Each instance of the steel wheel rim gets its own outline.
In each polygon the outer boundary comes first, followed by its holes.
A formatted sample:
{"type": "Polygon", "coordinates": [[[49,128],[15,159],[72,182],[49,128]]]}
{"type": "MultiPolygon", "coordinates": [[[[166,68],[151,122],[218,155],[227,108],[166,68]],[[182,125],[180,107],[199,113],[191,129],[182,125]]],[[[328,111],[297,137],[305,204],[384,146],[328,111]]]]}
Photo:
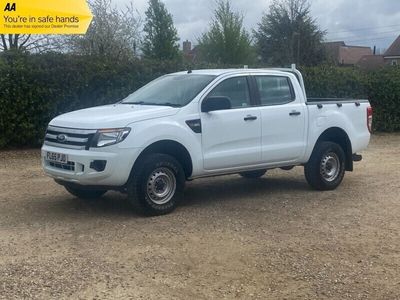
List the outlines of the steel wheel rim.
{"type": "Polygon", "coordinates": [[[166,204],[171,200],[175,193],[176,189],[176,179],[174,173],[170,169],[166,168],[157,168],[152,172],[148,178],[146,187],[147,195],[152,202],[158,205],[166,204]]]}
{"type": "Polygon", "coordinates": [[[331,182],[338,178],[340,172],[341,166],[339,158],[337,154],[333,152],[329,152],[324,155],[321,161],[320,169],[320,173],[324,180],[328,182],[331,182]]]}

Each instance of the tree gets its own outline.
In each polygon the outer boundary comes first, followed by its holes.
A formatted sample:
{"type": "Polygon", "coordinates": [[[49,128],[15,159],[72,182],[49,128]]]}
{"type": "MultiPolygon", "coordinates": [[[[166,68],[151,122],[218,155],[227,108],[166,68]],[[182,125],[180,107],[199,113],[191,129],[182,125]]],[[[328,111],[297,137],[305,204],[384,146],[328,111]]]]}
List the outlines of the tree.
{"type": "Polygon", "coordinates": [[[113,59],[117,59],[136,56],[138,42],[139,44],[141,20],[138,13],[131,3],[123,9],[119,9],[111,5],[111,0],[93,0],[89,2],[94,17],[90,26],[86,34],[78,36],[68,36],[61,41],[66,51],[71,51],[78,54],[89,55],[94,55],[108,57],[113,59]]]}
{"type": "Polygon", "coordinates": [[[26,45],[28,45],[28,42],[31,36],[31,35],[10,34],[6,35],[1,33],[0,38],[1,36],[1,42],[0,46],[3,51],[14,50],[25,50],[26,45]]]}
{"type": "Polygon", "coordinates": [[[320,30],[314,19],[310,15],[310,5],[307,0],[275,0],[269,8],[269,12],[263,15],[261,23],[258,24],[258,30],[254,32],[257,48],[262,60],[268,64],[281,66],[293,63],[304,65],[314,65],[322,62],[325,58],[325,54],[322,45],[322,41],[326,32],[320,30]]]}
{"type": "Polygon", "coordinates": [[[54,37],[47,35],[36,35],[32,36],[31,34],[0,34],[0,51],[11,51],[34,52],[39,53],[57,49],[57,46],[52,42],[54,37]]]}
{"type": "Polygon", "coordinates": [[[249,63],[252,59],[252,54],[251,39],[249,33],[244,29],[243,22],[243,15],[232,10],[229,0],[218,0],[213,19],[210,25],[209,31],[203,34],[199,41],[198,49],[202,58],[209,62],[215,63],[232,64],[238,64],[249,63]]]}
{"type": "Polygon", "coordinates": [[[179,40],[176,29],[173,23],[172,15],[168,11],[163,3],[159,0],[149,0],[149,6],[146,12],[146,22],[143,30],[145,34],[142,49],[145,58],[156,59],[161,60],[165,59],[170,60],[177,58],[179,55],[179,46],[177,43],[179,40]]]}

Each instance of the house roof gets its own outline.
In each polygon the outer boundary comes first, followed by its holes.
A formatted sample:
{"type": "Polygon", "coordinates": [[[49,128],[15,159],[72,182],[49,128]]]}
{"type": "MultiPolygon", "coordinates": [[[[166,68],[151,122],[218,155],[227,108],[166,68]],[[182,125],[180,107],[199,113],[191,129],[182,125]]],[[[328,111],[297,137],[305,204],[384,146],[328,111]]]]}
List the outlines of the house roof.
{"type": "Polygon", "coordinates": [[[328,42],[322,43],[326,46],[324,47],[337,48],[341,47],[354,48],[366,48],[370,49],[370,47],[366,46],[362,46],[346,45],[344,41],[335,41],[333,42],[328,42]]]}
{"type": "Polygon", "coordinates": [[[332,46],[345,46],[345,42],[343,41],[334,41],[332,42],[324,42],[325,45],[332,46]]]}
{"type": "Polygon", "coordinates": [[[349,46],[343,46],[345,47],[340,47],[339,51],[340,63],[345,64],[356,64],[360,59],[361,58],[366,55],[371,55],[373,54],[371,48],[367,47],[349,46]]]}
{"type": "Polygon", "coordinates": [[[400,35],[399,35],[396,40],[395,40],[384,54],[385,58],[387,56],[400,56],[400,35]]]}
{"type": "Polygon", "coordinates": [[[358,61],[357,65],[365,69],[376,69],[383,66],[384,64],[384,59],[383,55],[365,55],[358,61]]]}
{"type": "Polygon", "coordinates": [[[338,41],[334,42],[330,42],[324,43],[324,45],[328,55],[337,63],[347,65],[353,65],[357,63],[360,59],[362,57],[366,55],[372,55],[372,51],[370,47],[360,46],[346,45],[344,41],[338,41]]]}

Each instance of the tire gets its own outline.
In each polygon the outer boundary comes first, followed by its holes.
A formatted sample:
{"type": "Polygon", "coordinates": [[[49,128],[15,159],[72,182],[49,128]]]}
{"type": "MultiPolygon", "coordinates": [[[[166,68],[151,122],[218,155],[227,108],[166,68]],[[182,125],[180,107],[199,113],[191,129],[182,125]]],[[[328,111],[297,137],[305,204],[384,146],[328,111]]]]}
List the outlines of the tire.
{"type": "Polygon", "coordinates": [[[239,175],[245,178],[250,179],[254,179],[259,178],[265,175],[267,171],[265,168],[264,170],[248,171],[239,173],[239,175]]]}
{"type": "Polygon", "coordinates": [[[81,199],[95,199],[99,198],[104,195],[107,191],[108,190],[97,190],[80,188],[74,187],[68,185],[64,185],[65,189],[71,194],[81,199]]]}
{"type": "Polygon", "coordinates": [[[333,190],[337,188],[342,181],[345,174],[345,154],[342,148],[338,144],[331,142],[319,142],[316,146],[309,161],[305,166],[304,170],[306,179],[309,185],[316,190],[333,190]]]}
{"type": "Polygon", "coordinates": [[[172,212],[183,198],[183,194],[186,178],[181,164],[174,157],[164,154],[152,154],[143,158],[135,168],[132,173],[127,185],[128,201],[133,205],[135,210],[141,214],[149,216],[154,216],[163,215],[172,212]]]}

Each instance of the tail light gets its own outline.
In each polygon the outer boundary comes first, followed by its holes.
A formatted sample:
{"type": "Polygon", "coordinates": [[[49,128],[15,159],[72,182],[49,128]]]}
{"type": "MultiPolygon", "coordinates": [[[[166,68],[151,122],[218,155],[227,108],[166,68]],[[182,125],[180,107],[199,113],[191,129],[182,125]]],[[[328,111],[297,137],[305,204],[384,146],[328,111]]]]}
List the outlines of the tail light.
{"type": "Polygon", "coordinates": [[[367,107],[367,126],[370,133],[372,132],[372,123],[373,115],[373,111],[372,107],[368,106],[370,107],[367,107]]]}

